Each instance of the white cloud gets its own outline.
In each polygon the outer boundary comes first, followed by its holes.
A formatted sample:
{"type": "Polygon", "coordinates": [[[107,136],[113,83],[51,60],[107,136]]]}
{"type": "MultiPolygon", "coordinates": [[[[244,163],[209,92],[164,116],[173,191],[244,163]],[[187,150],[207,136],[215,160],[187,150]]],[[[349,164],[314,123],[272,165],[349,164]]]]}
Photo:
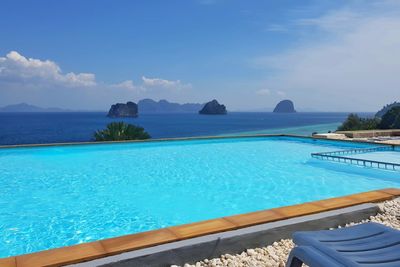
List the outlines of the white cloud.
{"type": "Polygon", "coordinates": [[[142,76],[143,85],[146,87],[159,87],[171,89],[181,89],[190,88],[192,87],[191,84],[184,84],[179,80],[169,80],[157,78],[147,78],[144,76],[142,76]]]}
{"type": "Polygon", "coordinates": [[[60,85],[73,87],[80,86],[95,86],[96,84],[95,75],[90,73],[80,73],[76,74],[72,72],[63,74],[60,67],[55,62],[48,60],[43,61],[38,59],[27,58],[15,51],[11,51],[4,57],[0,57],[0,79],[12,81],[29,81],[35,83],[45,83],[53,85],[60,85]]]}
{"type": "Polygon", "coordinates": [[[128,80],[124,81],[120,83],[115,84],[114,87],[126,89],[132,90],[141,89],[143,89],[139,86],[135,86],[132,80],[128,80]]]}
{"type": "Polygon", "coordinates": [[[349,26],[354,27],[354,26],[362,24],[363,20],[362,19],[363,16],[348,9],[343,9],[331,12],[321,17],[313,18],[306,18],[297,20],[295,24],[302,26],[313,26],[326,31],[345,31],[349,29],[349,26]]]}
{"type": "Polygon", "coordinates": [[[282,91],[277,91],[277,93],[276,91],[277,95],[282,97],[286,96],[286,93],[282,91]]]}
{"type": "Polygon", "coordinates": [[[256,93],[258,95],[269,95],[271,94],[271,90],[267,89],[259,89],[261,90],[257,90],[256,93]]]}
{"type": "Polygon", "coordinates": [[[268,75],[265,82],[276,88],[280,88],[286,92],[288,96],[308,107],[312,107],[322,110],[338,110],[349,111],[376,110],[384,104],[400,99],[400,76],[397,72],[400,68],[400,32],[400,9],[395,6],[391,5],[385,8],[379,6],[379,12],[374,11],[368,12],[348,9],[335,11],[321,17],[300,20],[299,30],[306,34],[310,26],[315,28],[308,32],[309,40],[280,54],[259,58],[258,62],[268,69],[268,75]]]}

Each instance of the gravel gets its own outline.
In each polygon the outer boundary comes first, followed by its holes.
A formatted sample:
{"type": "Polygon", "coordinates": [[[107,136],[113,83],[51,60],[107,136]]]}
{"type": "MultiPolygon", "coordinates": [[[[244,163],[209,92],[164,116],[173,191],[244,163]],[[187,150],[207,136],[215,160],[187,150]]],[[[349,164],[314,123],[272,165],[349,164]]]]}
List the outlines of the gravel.
{"type": "MultiPolygon", "coordinates": [[[[283,239],[265,247],[248,249],[239,254],[233,255],[225,254],[218,258],[210,259],[205,259],[194,264],[186,264],[182,267],[223,267],[221,266],[231,267],[284,267],[289,253],[294,246],[294,243],[289,239],[283,239]]],[[[344,227],[372,221],[383,224],[390,227],[395,228],[400,230],[400,198],[398,198],[393,200],[384,202],[379,204],[380,211],[376,216],[372,216],[368,219],[358,222],[350,223],[344,226],[344,227]]],[[[177,265],[173,265],[170,267],[178,267],[177,265]]]]}

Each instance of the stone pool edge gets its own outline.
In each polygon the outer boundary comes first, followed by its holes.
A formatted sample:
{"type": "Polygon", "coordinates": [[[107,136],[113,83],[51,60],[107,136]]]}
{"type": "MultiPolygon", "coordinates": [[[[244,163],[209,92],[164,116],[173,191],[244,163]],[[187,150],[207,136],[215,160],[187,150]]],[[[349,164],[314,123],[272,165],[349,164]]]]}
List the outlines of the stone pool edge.
{"type": "Polygon", "coordinates": [[[383,202],[400,196],[400,188],[387,188],[385,189],[377,190],[333,198],[265,210],[219,218],[149,231],[140,233],[121,236],[87,243],[41,251],[33,253],[0,259],[0,266],[8,267],[59,266],[74,264],[97,259],[155,246],[189,239],[212,234],[236,230],[252,226],[284,220],[358,205],[368,203],[383,202]]]}
{"type": "Polygon", "coordinates": [[[203,136],[187,137],[165,138],[160,138],[141,140],[108,141],[97,141],[75,142],[52,143],[38,144],[31,144],[9,145],[0,145],[0,149],[25,148],[38,148],[43,147],[66,146],[78,146],[87,145],[122,144],[149,143],[163,142],[172,141],[185,141],[208,140],[213,139],[215,140],[248,138],[283,137],[289,137],[303,139],[319,140],[331,142],[357,143],[368,144],[379,146],[391,146],[400,147],[400,145],[396,144],[384,144],[366,140],[356,140],[328,139],[321,137],[309,136],[305,135],[287,134],[254,134],[250,135],[243,135],[221,136],[203,136]]]}

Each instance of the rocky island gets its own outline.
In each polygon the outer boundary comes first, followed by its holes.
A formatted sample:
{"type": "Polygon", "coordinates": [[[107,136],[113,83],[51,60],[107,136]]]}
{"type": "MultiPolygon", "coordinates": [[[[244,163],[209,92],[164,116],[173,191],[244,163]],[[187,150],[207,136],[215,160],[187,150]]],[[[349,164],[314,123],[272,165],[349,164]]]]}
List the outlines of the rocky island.
{"type": "Polygon", "coordinates": [[[283,100],[278,103],[273,111],[275,113],[294,113],[297,111],[294,109],[294,105],[292,101],[290,100],[283,100]]]}
{"type": "Polygon", "coordinates": [[[114,118],[117,117],[137,117],[138,115],[138,107],[136,103],[132,102],[127,102],[126,104],[120,103],[119,103],[112,105],[109,111],[107,116],[110,117],[114,118]]]}
{"type": "Polygon", "coordinates": [[[207,102],[199,112],[199,114],[208,115],[223,115],[227,114],[227,111],[225,105],[219,104],[219,102],[218,101],[214,99],[213,101],[207,102]]]}

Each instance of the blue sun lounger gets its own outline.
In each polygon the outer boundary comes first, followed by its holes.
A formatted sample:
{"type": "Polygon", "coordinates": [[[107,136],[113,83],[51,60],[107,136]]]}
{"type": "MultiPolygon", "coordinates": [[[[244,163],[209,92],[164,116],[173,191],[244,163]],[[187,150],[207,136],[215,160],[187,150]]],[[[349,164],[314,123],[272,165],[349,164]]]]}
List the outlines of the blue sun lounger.
{"type": "Polygon", "coordinates": [[[286,267],[300,267],[304,263],[311,267],[400,267],[400,231],[385,226],[377,223],[366,223],[360,225],[333,230],[298,232],[294,233],[293,237],[294,241],[297,246],[291,251],[286,267]]]}

